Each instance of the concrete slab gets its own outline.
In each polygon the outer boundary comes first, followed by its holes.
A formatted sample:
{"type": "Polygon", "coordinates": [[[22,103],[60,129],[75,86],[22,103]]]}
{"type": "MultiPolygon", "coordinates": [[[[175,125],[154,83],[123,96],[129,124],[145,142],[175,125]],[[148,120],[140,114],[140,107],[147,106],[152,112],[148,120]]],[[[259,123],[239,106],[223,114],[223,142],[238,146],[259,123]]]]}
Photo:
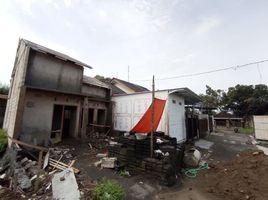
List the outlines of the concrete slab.
{"type": "Polygon", "coordinates": [[[256,146],[258,149],[263,151],[265,155],[268,155],[268,148],[263,146],[257,145],[256,146]]]}
{"type": "Polygon", "coordinates": [[[80,193],[74,174],[73,170],[70,168],[67,169],[62,171],[54,175],[54,176],[52,180],[52,185],[53,199],[62,200],[79,200],[80,198],[80,193]]]}
{"type": "Polygon", "coordinates": [[[199,147],[203,149],[207,149],[207,150],[211,148],[211,147],[214,143],[215,142],[211,142],[203,139],[199,139],[199,140],[195,142],[195,146],[199,147]]]}

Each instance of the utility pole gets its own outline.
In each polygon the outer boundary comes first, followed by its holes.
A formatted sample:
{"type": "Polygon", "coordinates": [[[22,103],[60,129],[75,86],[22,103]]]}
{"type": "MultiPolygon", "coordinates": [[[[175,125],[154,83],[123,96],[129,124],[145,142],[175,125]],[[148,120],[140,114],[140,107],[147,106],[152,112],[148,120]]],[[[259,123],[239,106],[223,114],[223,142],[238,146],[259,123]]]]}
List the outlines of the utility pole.
{"type": "Polygon", "coordinates": [[[155,101],[155,87],[154,76],[153,74],[152,87],[152,112],[151,127],[151,138],[150,142],[151,152],[151,159],[153,156],[153,151],[154,147],[153,149],[154,135],[154,123],[155,107],[154,103],[155,101]]]}
{"type": "Polygon", "coordinates": [[[130,68],[128,64],[128,83],[130,80],[130,75],[129,77],[130,72],[130,68]]]}

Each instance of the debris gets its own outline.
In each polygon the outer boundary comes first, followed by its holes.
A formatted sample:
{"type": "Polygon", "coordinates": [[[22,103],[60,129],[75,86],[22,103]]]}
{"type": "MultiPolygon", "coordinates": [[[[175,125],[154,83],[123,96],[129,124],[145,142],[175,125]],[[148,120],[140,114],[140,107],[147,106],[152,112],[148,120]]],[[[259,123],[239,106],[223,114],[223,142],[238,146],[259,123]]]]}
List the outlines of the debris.
{"type": "Polygon", "coordinates": [[[196,150],[198,149],[193,148],[187,151],[185,151],[184,158],[184,163],[186,166],[187,167],[194,167],[198,166],[201,158],[201,155],[200,151],[196,150]]]}
{"type": "Polygon", "coordinates": [[[90,149],[93,149],[92,145],[90,144],[92,143],[88,143],[88,147],[89,145],[90,149]]]}
{"type": "Polygon", "coordinates": [[[94,164],[95,167],[97,167],[101,166],[102,161],[100,160],[101,161],[96,161],[94,164]]]}
{"type": "Polygon", "coordinates": [[[48,165],[49,157],[50,153],[49,152],[51,151],[48,151],[45,156],[44,159],[43,165],[43,169],[45,169],[48,165]]]}
{"type": "MultiPolygon", "coordinates": [[[[65,163],[55,160],[51,158],[49,158],[49,165],[53,167],[61,170],[66,170],[64,169],[69,168],[69,165],[65,164],[65,163]]],[[[73,169],[74,173],[79,173],[80,171],[79,169],[72,167],[71,168],[73,169]]]]}
{"type": "Polygon", "coordinates": [[[99,153],[95,156],[98,158],[102,158],[107,157],[107,153],[99,153]]]}
{"type": "Polygon", "coordinates": [[[164,141],[158,138],[157,137],[156,143],[160,144],[164,142],[164,141]]]}
{"type": "Polygon", "coordinates": [[[115,168],[116,164],[117,158],[113,157],[109,158],[102,158],[101,161],[101,168],[115,168]]]}
{"type": "Polygon", "coordinates": [[[73,169],[72,168],[68,168],[60,172],[55,174],[52,179],[52,185],[53,199],[57,199],[66,200],[70,199],[71,200],[79,200],[80,198],[80,194],[77,183],[75,178],[73,169]],[[64,180],[61,178],[64,177],[64,180]]]}
{"type": "Polygon", "coordinates": [[[15,169],[14,175],[15,173],[16,180],[19,185],[19,186],[22,190],[26,191],[32,187],[31,181],[27,175],[26,174],[25,169],[21,168],[17,169],[15,169]]]}

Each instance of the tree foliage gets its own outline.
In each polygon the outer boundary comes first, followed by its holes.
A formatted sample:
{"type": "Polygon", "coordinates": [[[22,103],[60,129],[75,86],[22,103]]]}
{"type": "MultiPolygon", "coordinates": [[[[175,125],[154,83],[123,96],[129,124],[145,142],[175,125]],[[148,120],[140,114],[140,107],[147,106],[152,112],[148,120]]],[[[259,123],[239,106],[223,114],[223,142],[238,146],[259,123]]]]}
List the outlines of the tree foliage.
{"type": "Polygon", "coordinates": [[[268,114],[268,89],[267,85],[261,84],[253,86],[254,85],[239,85],[239,84],[234,87],[230,87],[226,93],[222,90],[215,90],[208,86],[207,87],[205,95],[200,95],[203,100],[203,105],[210,107],[215,107],[221,110],[228,111],[232,111],[236,115],[240,117],[247,117],[251,115],[261,115],[268,114]]]}
{"type": "Polygon", "coordinates": [[[96,75],[94,78],[98,79],[98,80],[106,83],[111,81],[111,78],[109,77],[105,77],[100,75],[96,75]]]}
{"type": "Polygon", "coordinates": [[[0,84],[0,94],[8,94],[9,90],[9,85],[1,83],[0,84]]]}

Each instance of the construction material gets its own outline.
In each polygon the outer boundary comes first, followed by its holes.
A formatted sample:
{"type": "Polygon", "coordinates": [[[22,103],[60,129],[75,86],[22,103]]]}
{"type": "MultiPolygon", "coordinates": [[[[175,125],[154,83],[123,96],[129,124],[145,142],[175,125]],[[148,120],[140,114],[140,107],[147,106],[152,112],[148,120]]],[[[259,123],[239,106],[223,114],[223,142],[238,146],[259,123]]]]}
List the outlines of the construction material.
{"type": "Polygon", "coordinates": [[[118,158],[112,157],[108,158],[102,158],[101,161],[101,168],[115,168],[117,159],[118,158]]]}
{"type": "MultiPolygon", "coordinates": [[[[64,170],[70,167],[70,165],[68,165],[62,162],[55,160],[51,158],[49,158],[49,165],[55,168],[62,170],[64,170]]],[[[71,168],[73,169],[74,173],[79,173],[80,171],[79,169],[72,167],[71,168]]]]}
{"type": "Polygon", "coordinates": [[[67,168],[61,172],[54,174],[53,178],[52,179],[52,187],[53,199],[70,200],[79,200],[80,198],[80,194],[77,183],[75,178],[73,169],[71,168],[67,168]]]}

